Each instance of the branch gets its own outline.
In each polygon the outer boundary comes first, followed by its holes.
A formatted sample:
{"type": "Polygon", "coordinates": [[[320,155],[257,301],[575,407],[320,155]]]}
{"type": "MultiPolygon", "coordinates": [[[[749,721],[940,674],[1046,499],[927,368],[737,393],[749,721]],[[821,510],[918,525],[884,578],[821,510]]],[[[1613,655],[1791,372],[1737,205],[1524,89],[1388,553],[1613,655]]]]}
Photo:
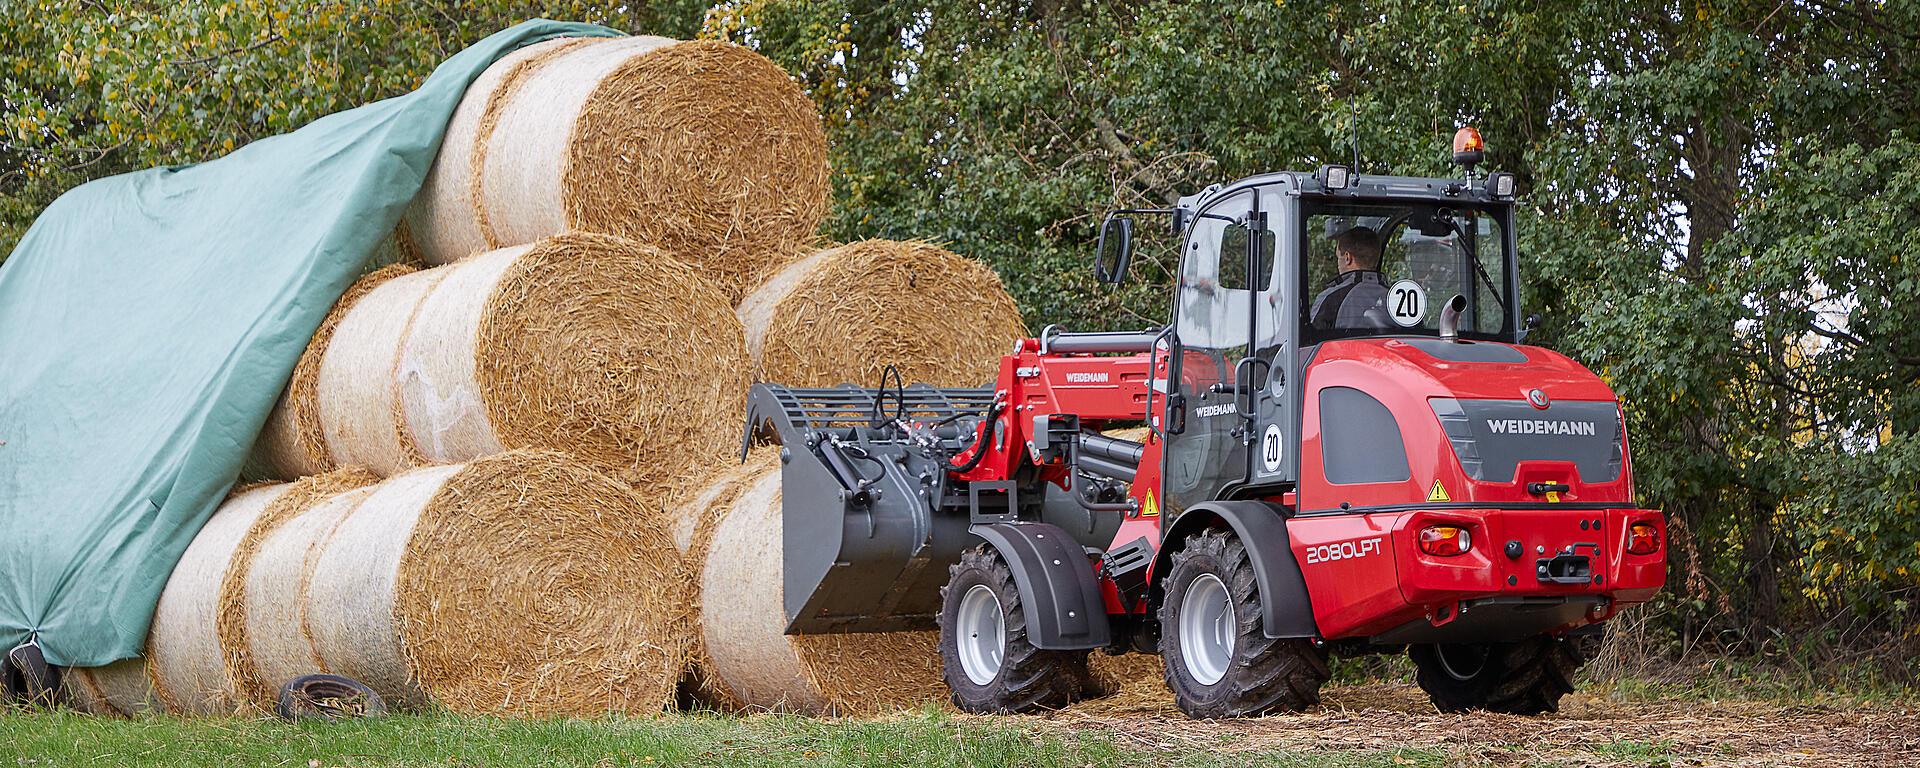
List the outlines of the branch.
{"type": "Polygon", "coordinates": [[[1810,321],[1806,325],[1807,329],[1811,332],[1831,340],[1845,342],[1857,347],[1866,347],[1867,343],[1855,335],[1837,330],[1830,330],[1810,321]]]}
{"type": "Polygon", "coordinates": [[[1172,194],[1170,183],[1159,170],[1148,164],[1142,163],[1134,154],[1129,146],[1119,137],[1118,132],[1113,123],[1104,116],[1097,113],[1090,113],[1089,117],[1094,126],[1097,140],[1124,168],[1131,172],[1133,178],[1141,179],[1148,189],[1158,191],[1164,194],[1172,194]]]}
{"type": "Polygon", "coordinates": [[[183,60],[169,61],[168,65],[184,68],[206,64],[232,55],[250,52],[274,43],[279,42],[283,39],[279,32],[269,27],[270,33],[268,37],[249,45],[206,56],[183,60]]]}

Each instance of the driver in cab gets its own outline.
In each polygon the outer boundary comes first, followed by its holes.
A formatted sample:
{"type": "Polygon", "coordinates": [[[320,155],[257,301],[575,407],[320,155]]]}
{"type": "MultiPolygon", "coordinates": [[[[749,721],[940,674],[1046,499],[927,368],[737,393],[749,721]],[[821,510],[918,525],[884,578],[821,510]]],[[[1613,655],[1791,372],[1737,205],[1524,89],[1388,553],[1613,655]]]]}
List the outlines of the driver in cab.
{"type": "Polygon", "coordinates": [[[1311,322],[1314,328],[1328,330],[1380,330],[1390,327],[1385,307],[1388,290],[1381,272],[1382,244],[1378,234],[1366,226],[1355,226],[1335,237],[1336,253],[1335,258],[1339,273],[1316,297],[1311,307],[1311,322]]]}

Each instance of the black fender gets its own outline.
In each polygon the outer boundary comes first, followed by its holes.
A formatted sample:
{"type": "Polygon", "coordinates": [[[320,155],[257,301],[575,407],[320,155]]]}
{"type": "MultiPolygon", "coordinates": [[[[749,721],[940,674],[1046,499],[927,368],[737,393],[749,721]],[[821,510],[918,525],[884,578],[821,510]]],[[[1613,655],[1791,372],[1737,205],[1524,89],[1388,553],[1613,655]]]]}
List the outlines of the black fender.
{"type": "MultiPolygon", "coordinates": [[[[1170,570],[1172,553],[1183,545],[1187,536],[1223,524],[1233,530],[1245,548],[1255,572],[1257,587],[1262,598],[1263,633],[1270,638],[1314,638],[1320,635],[1302,572],[1290,546],[1290,537],[1279,507],[1264,501],[1215,501],[1193,505],[1177,517],[1165,531],[1152,571],[1157,582],[1170,570]]],[[[1154,592],[1156,599],[1164,592],[1156,582],[1154,592]]]]}
{"type": "Polygon", "coordinates": [[[970,531],[989,543],[1009,566],[1026,612],[1029,641],[1042,650],[1081,650],[1108,646],[1111,634],[1099,581],[1084,548],[1071,535],[1054,525],[1043,523],[992,523],[971,526],[970,531]]]}

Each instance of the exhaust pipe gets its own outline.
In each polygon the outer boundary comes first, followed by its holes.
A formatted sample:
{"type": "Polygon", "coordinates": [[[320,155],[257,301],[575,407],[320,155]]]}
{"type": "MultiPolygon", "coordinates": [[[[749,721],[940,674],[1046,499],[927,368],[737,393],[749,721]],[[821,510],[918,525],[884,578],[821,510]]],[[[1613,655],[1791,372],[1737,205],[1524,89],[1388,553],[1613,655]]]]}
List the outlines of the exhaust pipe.
{"type": "Polygon", "coordinates": [[[1458,330],[1461,314],[1465,311],[1467,301],[1464,295],[1456,294],[1443,308],[1439,316],[1438,327],[1439,336],[1443,341],[1458,342],[1458,330]]]}

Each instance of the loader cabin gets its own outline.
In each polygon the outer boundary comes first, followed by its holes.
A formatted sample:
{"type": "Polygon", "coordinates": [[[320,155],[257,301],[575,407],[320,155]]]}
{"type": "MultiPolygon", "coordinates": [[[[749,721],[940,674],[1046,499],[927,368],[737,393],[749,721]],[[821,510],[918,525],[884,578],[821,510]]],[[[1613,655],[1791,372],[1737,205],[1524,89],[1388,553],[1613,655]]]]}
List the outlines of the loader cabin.
{"type": "MultiPolygon", "coordinates": [[[[1135,214],[1166,215],[1182,247],[1170,323],[1159,344],[1168,362],[1155,364],[1156,428],[1166,439],[1162,493],[1170,510],[1213,499],[1261,496],[1293,489],[1300,479],[1301,401],[1286,385],[1298,381],[1323,342],[1352,338],[1403,338],[1440,358],[1512,354],[1511,348],[1476,341],[1518,343],[1533,323],[1520,321],[1512,209],[1516,184],[1511,173],[1473,174],[1484,150],[1476,131],[1465,127],[1455,139],[1454,158],[1467,172],[1457,179],[1360,175],[1344,165],[1326,165],[1313,172],[1278,172],[1213,186],[1179,200],[1173,208],[1118,210],[1104,222],[1097,247],[1096,276],[1105,283],[1121,282],[1131,258],[1135,214]]],[[[1404,474],[1405,460],[1383,450],[1350,457],[1362,466],[1325,466],[1330,479],[1404,474]]],[[[1378,402],[1353,403],[1355,417],[1363,421],[1378,402]]]]}

